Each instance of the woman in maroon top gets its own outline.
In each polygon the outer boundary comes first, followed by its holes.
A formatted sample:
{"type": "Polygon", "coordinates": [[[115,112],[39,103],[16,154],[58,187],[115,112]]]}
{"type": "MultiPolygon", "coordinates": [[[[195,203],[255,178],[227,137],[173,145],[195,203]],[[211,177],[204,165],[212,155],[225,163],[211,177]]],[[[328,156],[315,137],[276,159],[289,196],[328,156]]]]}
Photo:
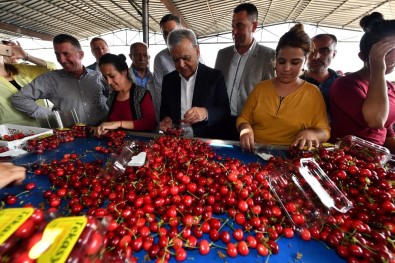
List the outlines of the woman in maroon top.
{"type": "Polygon", "coordinates": [[[107,102],[109,106],[109,113],[107,117],[107,121],[100,124],[95,130],[95,135],[100,135],[112,130],[120,128],[138,131],[151,131],[155,129],[156,125],[156,121],[154,108],[151,95],[150,95],[149,91],[133,83],[131,79],[126,61],[126,57],[122,54],[118,55],[110,54],[104,54],[99,61],[99,66],[102,74],[106,81],[111,87],[113,91],[110,95],[107,102]]]}
{"type": "Polygon", "coordinates": [[[375,12],[362,18],[360,24],[366,33],[361,37],[359,57],[364,62],[364,66],[358,71],[337,79],[332,85],[330,91],[331,127],[331,140],[334,141],[347,135],[354,135],[364,139],[389,148],[392,153],[395,153],[395,133],[393,129],[395,121],[395,86],[384,77],[395,70],[395,20],[385,20],[381,13],[375,12]]]}

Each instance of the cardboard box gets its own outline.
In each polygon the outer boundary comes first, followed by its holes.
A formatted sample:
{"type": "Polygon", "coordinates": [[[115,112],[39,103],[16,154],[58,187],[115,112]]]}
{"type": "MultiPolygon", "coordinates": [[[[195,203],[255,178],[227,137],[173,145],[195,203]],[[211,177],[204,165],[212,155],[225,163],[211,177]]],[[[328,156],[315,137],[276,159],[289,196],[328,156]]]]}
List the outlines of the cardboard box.
{"type": "Polygon", "coordinates": [[[53,134],[53,130],[44,128],[35,127],[19,125],[9,124],[2,124],[4,125],[0,125],[0,134],[1,138],[5,135],[11,135],[16,134],[21,132],[25,135],[30,135],[18,140],[8,141],[0,140],[0,146],[5,146],[9,148],[9,150],[22,148],[23,144],[28,140],[45,134],[53,134]]]}

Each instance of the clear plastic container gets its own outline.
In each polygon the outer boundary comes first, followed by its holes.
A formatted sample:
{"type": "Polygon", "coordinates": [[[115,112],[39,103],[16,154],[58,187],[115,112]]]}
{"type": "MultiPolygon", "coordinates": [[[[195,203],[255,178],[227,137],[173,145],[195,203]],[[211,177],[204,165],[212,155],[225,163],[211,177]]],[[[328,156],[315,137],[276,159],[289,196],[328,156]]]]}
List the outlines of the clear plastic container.
{"type": "Polygon", "coordinates": [[[44,135],[31,139],[27,141],[24,148],[29,152],[37,153],[40,154],[47,150],[57,149],[60,143],[60,142],[57,136],[52,134],[50,135],[44,135]]]}
{"type": "Polygon", "coordinates": [[[172,128],[168,128],[165,132],[164,130],[163,133],[170,136],[181,137],[193,137],[193,130],[191,125],[190,124],[182,123],[181,124],[175,125],[174,124],[172,128]]]}
{"type": "Polygon", "coordinates": [[[349,135],[340,140],[336,143],[336,147],[343,149],[346,153],[350,153],[351,155],[363,160],[367,162],[377,162],[384,165],[390,160],[392,156],[389,150],[384,147],[365,140],[355,136],[349,135]]]}
{"type": "Polygon", "coordinates": [[[72,130],[68,128],[57,128],[59,129],[55,129],[55,133],[58,138],[62,143],[65,142],[69,142],[74,140],[74,136],[72,130]]]}
{"type": "Polygon", "coordinates": [[[313,158],[301,158],[300,164],[285,168],[272,171],[268,177],[268,181],[271,189],[275,197],[282,207],[289,220],[297,229],[321,226],[328,220],[331,209],[344,213],[352,208],[352,204],[330,179],[315,161],[313,158]],[[297,209],[295,211],[288,208],[290,203],[296,204],[297,209]]]}
{"type": "Polygon", "coordinates": [[[72,126],[72,132],[74,136],[75,137],[80,138],[84,138],[88,137],[89,132],[90,128],[86,124],[80,123],[78,123],[72,126]]]}
{"type": "MultiPolygon", "coordinates": [[[[112,176],[118,176],[123,174],[128,166],[138,166],[133,164],[133,158],[141,153],[143,149],[143,142],[139,141],[127,141],[123,145],[119,147],[118,151],[112,153],[109,159],[106,164],[102,170],[102,174],[108,174],[112,176]]],[[[144,162],[141,163],[141,165],[144,165],[145,159],[144,155],[144,162]]]]}
{"type": "Polygon", "coordinates": [[[256,154],[264,160],[268,161],[271,157],[275,156],[277,157],[281,156],[282,157],[286,157],[287,155],[287,151],[288,147],[287,146],[283,146],[269,145],[260,144],[256,146],[255,150],[255,154],[256,154]]]}

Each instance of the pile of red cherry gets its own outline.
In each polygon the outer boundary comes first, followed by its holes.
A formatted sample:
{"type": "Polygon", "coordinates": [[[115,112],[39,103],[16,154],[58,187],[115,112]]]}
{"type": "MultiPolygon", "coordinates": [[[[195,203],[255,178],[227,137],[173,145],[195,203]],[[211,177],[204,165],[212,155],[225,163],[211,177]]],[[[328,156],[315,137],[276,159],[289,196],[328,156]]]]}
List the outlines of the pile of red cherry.
{"type": "Polygon", "coordinates": [[[0,146],[0,153],[2,153],[10,150],[9,149],[9,148],[5,146],[0,146]]]}
{"type": "MultiPolygon", "coordinates": [[[[52,238],[50,230],[46,230],[50,222],[55,219],[64,220],[64,218],[56,218],[60,215],[51,211],[44,212],[42,209],[35,209],[32,215],[17,228],[15,232],[0,245],[0,256],[1,262],[8,262],[25,263],[36,262],[36,257],[41,256],[45,251],[49,249],[48,239],[51,240],[52,238]]],[[[67,228],[65,232],[72,238],[78,238],[77,242],[71,249],[70,253],[67,257],[67,262],[90,262],[99,261],[100,253],[104,246],[105,220],[99,220],[94,217],[86,217],[86,225],[82,225],[83,229],[79,236],[74,232],[67,228]]],[[[59,252],[69,249],[69,239],[64,247],[52,251],[59,252]]],[[[54,261],[59,260],[60,255],[56,254],[50,256],[54,261]]]]}
{"type": "MultiPolygon", "coordinates": [[[[51,207],[59,209],[63,199],[67,204],[66,208],[74,216],[82,213],[98,217],[108,216],[112,219],[105,237],[106,251],[103,256],[103,261],[120,262],[127,260],[131,262],[138,261],[134,254],[144,250],[148,258],[160,262],[167,262],[172,256],[178,261],[186,260],[189,250],[199,250],[200,255],[207,255],[215,246],[220,257],[246,255],[254,248],[262,256],[279,253],[279,247],[276,241],[281,235],[291,239],[295,234],[295,230],[271,192],[267,178],[271,173],[279,168],[291,169],[300,158],[271,158],[266,165],[255,163],[246,164],[236,159],[223,159],[216,155],[208,144],[202,141],[169,136],[163,136],[146,145],[147,161],[143,167],[128,167],[123,175],[101,174],[102,160],[84,163],[74,154],[41,166],[34,171],[37,176],[47,175],[54,186],[43,193],[51,207]]],[[[395,194],[395,172],[382,167],[374,159],[370,162],[358,158],[346,150],[340,149],[327,150],[323,148],[307,154],[313,157],[353,204],[354,208],[346,213],[332,212],[324,226],[298,229],[299,235],[304,240],[316,239],[324,242],[349,262],[394,262],[395,208],[394,202],[395,194]]],[[[287,211],[294,215],[292,220],[302,226],[306,219],[302,211],[311,208],[309,203],[290,192],[286,204],[287,211]]],[[[109,146],[120,145],[125,134],[115,131],[109,135],[109,146]]],[[[292,152],[298,155],[293,147],[292,152]]]]}
{"type": "Polygon", "coordinates": [[[167,128],[165,132],[164,132],[166,135],[179,137],[184,135],[185,132],[183,128],[179,127],[175,127],[171,128],[167,128]]]}
{"type": "Polygon", "coordinates": [[[25,135],[25,134],[21,132],[16,132],[18,133],[11,134],[7,134],[2,136],[1,140],[6,141],[12,141],[21,139],[26,137],[29,136],[33,135],[34,134],[25,135]]]}
{"type": "Polygon", "coordinates": [[[52,150],[58,148],[60,143],[59,139],[56,135],[52,134],[48,134],[33,138],[27,141],[25,147],[27,151],[34,153],[41,154],[48,150],[52,150]]]}

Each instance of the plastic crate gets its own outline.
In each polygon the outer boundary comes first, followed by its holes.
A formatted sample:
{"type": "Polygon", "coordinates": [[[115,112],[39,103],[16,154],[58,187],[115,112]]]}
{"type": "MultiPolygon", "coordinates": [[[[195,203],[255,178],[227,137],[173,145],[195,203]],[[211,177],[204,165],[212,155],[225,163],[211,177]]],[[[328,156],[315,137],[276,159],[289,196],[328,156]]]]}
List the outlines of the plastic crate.
{"type": "Polygon", "coordinates": [[[53,130],[44,128],[35,127],[19,125],[9,124],[2,124],[4,125],[0,125],[0,135],[2,139],[4,135],[11,135],[19,133],[22,133],[29,136],[27,136],[21,139],[10,141],[0,140],[0,146],[3,146],[8,147],[9,150],[16,149],[21,149],[26,141],[33,138],[47,134],[53,134],[53,130]]]}

